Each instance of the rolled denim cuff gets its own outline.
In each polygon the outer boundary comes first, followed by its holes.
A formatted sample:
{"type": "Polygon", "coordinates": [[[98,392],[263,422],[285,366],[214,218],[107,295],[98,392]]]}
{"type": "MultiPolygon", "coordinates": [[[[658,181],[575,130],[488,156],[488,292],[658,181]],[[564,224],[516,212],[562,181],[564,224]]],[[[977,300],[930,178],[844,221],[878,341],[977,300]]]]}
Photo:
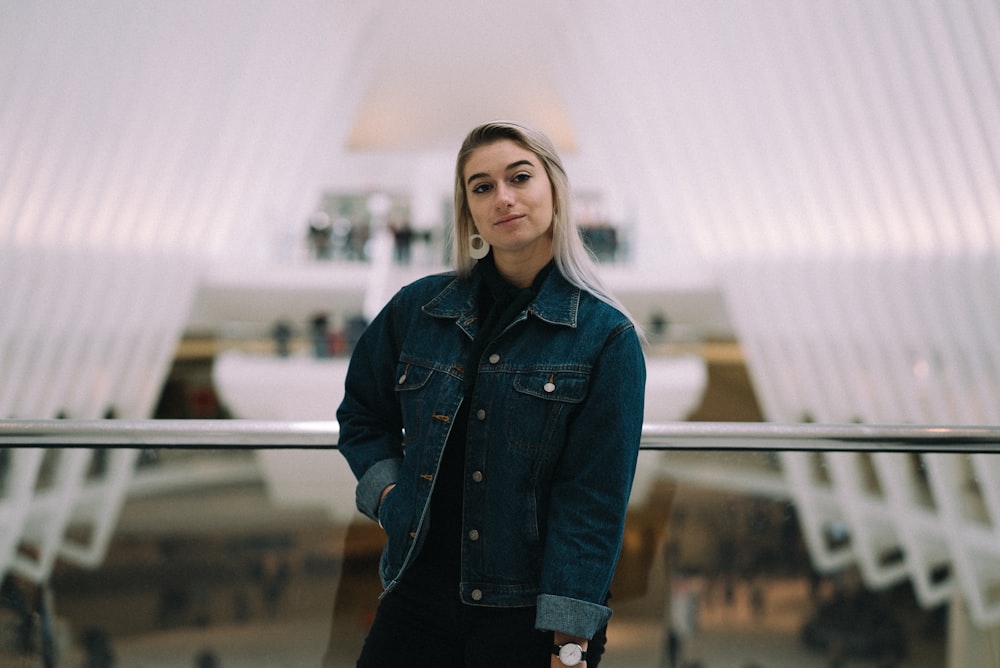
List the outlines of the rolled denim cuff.
{"type": "Polygon", "coordinates": [[[378,512],[382,494],[385,488],[398,480],[398,476],[401,465],[401,459],[390,459],[382,460],[371,466],[365,474],[360,478],[356,490],[356,503],[358,510],[371,519],[378,522],[378,512]]]}
{"type": "Polygon", "coordinates": [[[537,598],[536,629],[546,631],[557,631],[581,638],[592,638],[598,630],[607,624],[612,612],[609,607],[577,599],[541,593],[537,598]]]}

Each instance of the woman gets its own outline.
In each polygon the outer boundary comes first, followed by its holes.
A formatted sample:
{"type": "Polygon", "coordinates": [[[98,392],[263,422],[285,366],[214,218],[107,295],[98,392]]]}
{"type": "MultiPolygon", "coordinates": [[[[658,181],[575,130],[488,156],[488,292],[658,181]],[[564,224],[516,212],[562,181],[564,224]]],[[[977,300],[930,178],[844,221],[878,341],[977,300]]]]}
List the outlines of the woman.
{"type": "Polygon", "coordinates": [[[609,587],[619,552],[640,437],[645,377],[644,358],[635,325],[602,287],[569,213],[569,182],[551,142],[537,130],[509,122],[494,122],[475,128],[465,139],[456,162],[454,249],[456,272],[424,278],[399,291],[363,334],[351,359],[344,400],[337,413],[341,429],[340,448],[358,479],[357,508],[384,527],[388,539],[379,565],[385,591],[357,666],[510,667],[597,666],[603,649],[609,587]]]}

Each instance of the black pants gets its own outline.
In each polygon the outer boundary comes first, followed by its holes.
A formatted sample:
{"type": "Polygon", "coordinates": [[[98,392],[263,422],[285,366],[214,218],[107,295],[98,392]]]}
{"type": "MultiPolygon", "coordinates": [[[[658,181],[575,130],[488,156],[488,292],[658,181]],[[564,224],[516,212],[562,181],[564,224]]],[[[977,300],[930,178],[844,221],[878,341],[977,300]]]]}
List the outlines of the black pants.
{"type": "MultiPolygon", "coordinates": [[[[465,605],[455,596],[441,596],[441,589],[429,592],[404,580],[381,600],[356,668],[384,668],[388,666],[404,665],[415,668],[549,668],[553,638],[552,633],[534,630],[535,608],[494,608],[465,605]]],[[[588,668],[595,668],[599,663],[606,639],[603,628],[591,643],[588,659],[588,668]]]]}

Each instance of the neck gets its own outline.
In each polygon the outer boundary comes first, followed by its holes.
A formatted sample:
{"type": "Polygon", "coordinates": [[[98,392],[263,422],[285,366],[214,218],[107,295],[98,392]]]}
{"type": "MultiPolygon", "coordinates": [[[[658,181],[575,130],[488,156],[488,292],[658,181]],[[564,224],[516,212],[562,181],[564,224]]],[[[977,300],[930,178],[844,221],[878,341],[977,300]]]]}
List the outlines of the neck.
{"type": "Polygon", "coordinates": [[[502,277],[509,283],[514,286],[520,288],[527,288],[532,284],[539,271],[548,263],[548,259],[543,262],[538,263],[510,265],[497,262],[497,270],[502,277]]]}
{"type": "Polygon", "coordinates": [[[508,283],[519,288],[527,288],[532,284],[539,271],[545,267],[553,258],[550,248],[548,253],[536,253],[517,255],[500,252],[494,246],[493,253],[493,259],[498,272],[508,283]]]}

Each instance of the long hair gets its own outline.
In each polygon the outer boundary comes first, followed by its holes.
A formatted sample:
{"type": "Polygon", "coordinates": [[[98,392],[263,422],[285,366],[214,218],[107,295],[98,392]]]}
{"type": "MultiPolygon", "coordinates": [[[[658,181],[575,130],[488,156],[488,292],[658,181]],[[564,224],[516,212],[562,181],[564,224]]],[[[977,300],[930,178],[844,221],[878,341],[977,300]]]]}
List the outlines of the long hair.
{"type": "Polygon", "coordinates": [[[481,147],[506,139],[513,141],[536,156],[541,162],[551,183],[553,203],[553,219],[552,224],[554,260],[559,271],[572,284],[586,291],[625,314],[641,333],[638,324],[621,302],[608,291],[599,277],[596,262],[583,242],[577,225],[571,215],[571,203],[569,181],[561,160],[549,138],[537,129],[511,121],[495,121],[475,127],[463,141],[456,160],[454,199],[453,255],[456,274],[467,277],[475,263],[470,254],[468,240],[476,231],[468,203],[463,176],[465,167],[472,152],[481,147]]]}

